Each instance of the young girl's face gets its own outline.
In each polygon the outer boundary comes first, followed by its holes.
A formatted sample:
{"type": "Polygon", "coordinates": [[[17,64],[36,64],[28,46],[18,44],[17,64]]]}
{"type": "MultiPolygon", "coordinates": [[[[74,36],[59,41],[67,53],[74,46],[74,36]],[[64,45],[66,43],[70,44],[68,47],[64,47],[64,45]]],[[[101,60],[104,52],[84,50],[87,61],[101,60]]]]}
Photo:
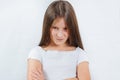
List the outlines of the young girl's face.
{"type": "Polygon", "coordinates": [[[50,27],[50,32],[51,44],[59,46],[63,46],[67,45],[66,42],[68,38],[69,35],[68,30],[68,29],[64,20],[64,18],[56,18],[53,22],[51,28],[50,27]]]}

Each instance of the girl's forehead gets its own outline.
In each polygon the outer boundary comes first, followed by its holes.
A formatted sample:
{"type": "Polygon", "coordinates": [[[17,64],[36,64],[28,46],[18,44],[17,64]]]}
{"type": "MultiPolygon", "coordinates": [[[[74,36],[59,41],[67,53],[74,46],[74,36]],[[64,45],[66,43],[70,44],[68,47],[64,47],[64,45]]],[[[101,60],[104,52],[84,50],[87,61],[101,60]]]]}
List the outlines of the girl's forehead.
{"type": "Polygon", "coordinates": [[[67,26],[65,21],[64,18],[60,17],[62,18],[57,18],[53,21],[52,26],[65,26],[66,27],[67,26]]]}

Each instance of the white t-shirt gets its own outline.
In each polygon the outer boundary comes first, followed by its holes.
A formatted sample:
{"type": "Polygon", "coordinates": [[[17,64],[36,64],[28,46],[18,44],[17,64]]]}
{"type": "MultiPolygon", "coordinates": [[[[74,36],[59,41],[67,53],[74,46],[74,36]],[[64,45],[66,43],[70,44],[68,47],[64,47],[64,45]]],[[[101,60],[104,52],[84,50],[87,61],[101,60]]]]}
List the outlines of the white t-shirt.
{"type": "Polygon", "coordinates": [[[85,50],[84,52],[81,48],[77,47],[75,50],[69,51],[65,51],[49,50],[45,51],[44,49],[39,46],[37,46],[31,50],[29,54],[28,59],[34,59],[38,60],[42,63],[43,69],[45,80],[63,80],[69,78],[76,77],[76,66],[80,63],[86,61],[88,62],[88,58],[85,52],[85,50]]]}

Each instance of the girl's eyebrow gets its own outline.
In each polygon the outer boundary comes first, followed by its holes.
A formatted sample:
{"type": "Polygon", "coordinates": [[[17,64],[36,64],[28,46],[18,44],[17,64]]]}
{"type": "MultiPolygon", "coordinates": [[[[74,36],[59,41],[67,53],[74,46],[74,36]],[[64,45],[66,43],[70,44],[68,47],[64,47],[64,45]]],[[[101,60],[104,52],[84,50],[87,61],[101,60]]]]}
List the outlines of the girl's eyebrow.
{"type": "MultiPolygon", "coordinates": [[[[51,27],[55,27],[59,28],[59,26],[53,25],[51,25],[51,27]]],[[[61,28],[68,28],[68,26],[66,25],[63,27],[61,28]]]]}
{"type": "Polygon", "coordinates": [[[52,25],[51,27],[58,27],[53,25],[52,25]]]}

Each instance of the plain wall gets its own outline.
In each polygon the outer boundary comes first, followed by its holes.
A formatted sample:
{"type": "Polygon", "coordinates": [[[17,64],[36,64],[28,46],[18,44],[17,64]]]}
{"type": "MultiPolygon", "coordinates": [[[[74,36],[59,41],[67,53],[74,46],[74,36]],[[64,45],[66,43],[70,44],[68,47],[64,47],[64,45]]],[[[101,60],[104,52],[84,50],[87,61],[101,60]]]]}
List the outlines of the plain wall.
{"type": "MultiPolygon", "coordinates": [[[[79,27],[81,35],[85,49],[89,56],[89,63],[91,75],[92,80],[120,80],[120,61],[120,35],[119,37],[120,31],[120,1],[118,0],[69,0],[72,4],[75,10],[77,17],[79,25],[79,27]]],[[[50,2],[54,1],[52,0],[1,0],[0,3],[0,80],[26,80],[27,64],[27,57],[29,53],[30,50],[40,42],[43,17],[44,14],[46,9],[50,2]]]]}

